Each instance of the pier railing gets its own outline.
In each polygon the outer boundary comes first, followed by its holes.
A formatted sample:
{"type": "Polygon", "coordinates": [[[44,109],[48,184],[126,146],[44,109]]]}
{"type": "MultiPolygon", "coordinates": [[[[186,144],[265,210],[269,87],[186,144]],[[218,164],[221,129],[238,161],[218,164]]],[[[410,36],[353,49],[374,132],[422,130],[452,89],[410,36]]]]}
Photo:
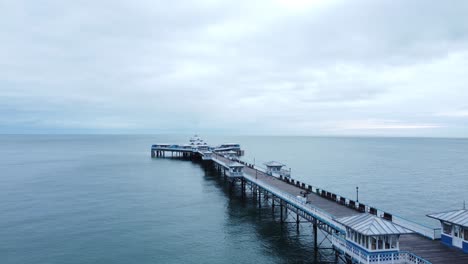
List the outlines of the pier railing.
{"type": "Polygon", "coordinates": [[[428,261],[407,251],[378,252],[368,252],[352,244],[347,242],[344,238],[334,234],[332,237],[332,245],[338,250],[347,254],[352,258],[359,263],[363,263],[368,264],[372,263],[387,264],[432,264],[428,261]]]}
{"type": "Polygon", "coordinates": [[[216,162],[222,166],[226,168],[229,168],[229,164],[228,164],[221,160],[217,158],[217,155],[213,155],[211,159],[216,162]]]}
{"type": "Polygon", "coordinates": [[[393,217],[392,222],[393,222],[398,225],[402,226],[416,233],[420,234],[433,240],[442,238],[441,237],[441,229],[439,228],[433,228],[417,223],[414,222],[398,216],[393,215],[393,217]]]}
{"type": "Polygon", "coordinates": [[[179,151],[192,152],[196,150],[196,148],[187,148],[175,146],[173,147],[164,147],[154,146],[153,145],[152,150],[170,151],[179,151]]]}
{"type": "Polygon", "coordinates": [[[359,211],[369,213],[383,218],[394,223],[433,240],[440,239],[441,235],[441,228],[433,228],[399,216],[394,214],[391,214],[385,211],[369,205],[359,202],[353,200],[324,190],[322,189],[311,186],[309,189],[314,193],[328,199],[352,208],[359,211]]]}
{"type": "MultiPolygon", "coordinates": [[[[383,218],[389,221],[391,221],[414,232],[429,238],[433,240],[441,238],[441,228],[433,228],[404,218],[397,215],[391,214],[385,211],[345,197],[340,195],[335,194],[314,186],[300,182],[300,181],[290,178],[280,177],[280,179],[294,185],[299,187],[305,190],[318,195],[322,197],[343,205],[362,212],[366,212],[383,218]]],[[[260,168],[259,171],[263,171],[260,168]]]]}
{"type": "MultiPolygon", "coordinates": [[[[383,210],[377,208],[345,197],[340,195],[335,194],[313,186],[305,184],[305,188],[313,193],[335,202],[359,211],[364,212],[376,215],[419,234],[429,238],[433,240],[440,239],[441,235],[441,228],[433,228],[416,222],[411,220],[406,219],[397,215],[391,214],[383,210]]],[[[302,184],[297,184],[297,180],[295,182],[297,186],[302,186],[302,184]]]]}
{"type": "Polygon", "coordinates": [[[277,188],[267,184],[256,178],[245,173],[243,177],[252,182],[271,193],[313,217],[322,222],[332,227],[336,230],[342,233],[345,233],[345,228],[340,224],[335,221],[333,216],[322,210],[309,204],[305,201],[291,194],[282,191],[277,188]]]}
{"type": "Polygon", "coordinates": [[[233,177],[243,177],[243,172],[235,172],[229,171],[228,173],[227,171],[228,176],[233,177]]]}
{"type": "MultiPolygon", "coordinates": [[[[271,176],[287,182],[303,189],[311,193],[314,193],[322,197],[351,208],[361,212],[365,212],[376,215],[410,230],[421,235],[429,238],[433,240],[441,238],[441,228],[434,228],[412,221],[377,208],[348,198],[302,182],[289,177],[284,177],[276,175],[269,175],[271,176]]],[[[257,165],[253,165],[246,162],[239,159],[234,159],[243,164],[252,165],[251,167],[263,173],[268,175],[266,169],[257,165]]]]}

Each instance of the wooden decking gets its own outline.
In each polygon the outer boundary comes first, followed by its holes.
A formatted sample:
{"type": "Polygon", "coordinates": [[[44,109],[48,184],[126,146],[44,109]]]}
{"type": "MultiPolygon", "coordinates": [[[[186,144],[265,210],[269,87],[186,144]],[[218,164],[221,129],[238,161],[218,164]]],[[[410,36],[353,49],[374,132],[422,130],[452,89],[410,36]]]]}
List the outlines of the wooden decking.
{"type": "MultiPolygon", "coordinates": [[[[407,234],[400,237],[400,250],[404,251],[408,251],[434,264],[468,264],[468,255],[459,250],[445,246],[438,240],[432,240],[417,234],[407,234]]],[[[335,218],[338,218],[360,214],[361,212],[322,197],[314,193],[308,195],[307,201],[313,206],[326,212],[335,218]]],[[[257,180],[274,187],[286,193],[296,196],[301,194],[304,190],[296,186],[283,181],[275,177],[270,176],[258,170],[257,171],[245,165],[244,169],[244,173],[257,178],[257,180]]],[[[217,158],[226,163],[232,162],[228,159],[217,155],[217,158]]]]}
{"type": "MultiPolygon", "coordinates": [[[[357,211],[324,198],[314,193],[308,194],[307,200],[311,205],[320,209],[337,218],[359,214],[360,212],[357,211]]],[[[280,180],[279,179],[265,174],[265,173],[258,171],[257,174],[257,178],[263,182],[267,183],[279,189],[284,192],[291,194],[295,196],[300,195],[305,190],[298,187],[280,180]]],[[[252,176],[255,176],[255,170],[247,167],[244,167],[244,172],[252,176]]]]}
{"type": "Polygon", "coordinates": [[[468,254],[465,254],[460,250],[443,245],[439,240],[431,240],[421,236],[417,234],[408,234],[400,236],[400,250],[404,251],[408,251],[429,261],[434,264],[468,264],[468,254]]]}

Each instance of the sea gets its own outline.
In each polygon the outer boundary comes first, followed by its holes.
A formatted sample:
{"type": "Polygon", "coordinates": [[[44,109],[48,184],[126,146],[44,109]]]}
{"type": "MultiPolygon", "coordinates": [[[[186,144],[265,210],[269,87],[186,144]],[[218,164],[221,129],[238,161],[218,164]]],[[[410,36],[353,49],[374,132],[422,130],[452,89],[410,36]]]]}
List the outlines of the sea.
{"type": "MultiPolygon", "coordinates": [[[[258,208],[252,197],[242,199],[240,193],[231,190],[209,165],[178,158],[151,158],[150,151],[151,143],[187,143],[190,135],[0,135],[0,264],[30,264],[139,263],[167,263],[323,263],[312,247],[312,234],[307,224],[302,224],[299,233],[293,223],[280,224],[269,206],[258,208]]],[[[339,137],[237,136],[207,136],[203,137],[208,144],[239,143],[245,151],[243,159],[261,166],[268,161],[274,160],[284,163],[295,179],[353,199],[359,194],[359,201],[419,223],[435,227],[439,224],[425,216],[430,213],[463,208],[463,201],[468,199],[468,139],[420,138],[339,137]]]]}

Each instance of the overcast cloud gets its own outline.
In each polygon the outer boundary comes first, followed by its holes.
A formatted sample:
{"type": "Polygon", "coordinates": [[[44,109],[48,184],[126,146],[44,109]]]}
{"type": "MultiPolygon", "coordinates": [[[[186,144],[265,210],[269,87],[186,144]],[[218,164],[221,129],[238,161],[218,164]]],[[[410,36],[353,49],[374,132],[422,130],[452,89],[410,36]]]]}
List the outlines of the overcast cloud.
{"type": "Polygon", "coordinates": [[[468,137],[468,1],[385,0],[349,1],[328,0],[170,1],[140,0],[124,1],[0,0],[0,133],[223,133],[246,134],[344,135],[437,136],[468,137]]]}

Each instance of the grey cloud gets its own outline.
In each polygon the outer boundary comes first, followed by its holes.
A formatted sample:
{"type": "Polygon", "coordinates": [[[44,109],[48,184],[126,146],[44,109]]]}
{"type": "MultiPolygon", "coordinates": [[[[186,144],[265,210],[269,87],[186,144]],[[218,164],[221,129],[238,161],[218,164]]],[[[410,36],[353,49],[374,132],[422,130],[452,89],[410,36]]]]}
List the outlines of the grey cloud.
{"type": "MultiPolygon", "coordinates": [[[[282,50],[281,59],[288,64],[297,62],[314,64],[318,62],[327,64],[347,61],[378,64],[387,63],[413,63],[415,59],[420,60],[427,60],[435,57],[446,56],[449,51],[465,49],[468,38],[468,24],[464,16],[468,6],[467,2],[461,1],[451,2],[451,5],[444,2],[433,2],[429,4],[425,1],[348,1],[343,4],[322,13],[318,18],[313,16],[293,17],[288,21],[279,21],[272,27],[277,29],[264,36],[264,42],[272,43],[272,50],[282,50]]],[[[257,54],[258,50],[254,50],[253,54],[257,54]]]]}
{"type": "MultiPolygon", "coordinates": [[[[50,129],[88,129],[94,131],[110,131],[187,131],[237,131],[245,133],[260,133],[268,129],[283,133],[326,133],[321,124],[330,119],[340,123],[349,120],[401,120],[400,123],[431,124],[435,112],[451,111],[462,105],[468,94],[461,86],[467,79],[456,73],[468,68],[462,59],[451,59],[452,55],[468,53],[468,21],[465,15],[468,5],[464,0],[449,3],[420,1],[327,1],[299,12],[284,10],[272,1],[80,1],[68,2],[52,1],[3,1],[0,5],[0,106],[1,131],[34,132],[35,125],[50,129]],[[277,127],[277,119],[284,119],[291,128],[277,127]],[[16,119],[29,123],[27,130],[21,123],[8,118],[13,112],[16,119]],[[443,68],[454,69],[436,75],[424,72],[439,72],[443,68]],[[446,87],[435,87],[436,83],[447,83],[446,87]],[[425,89],[426,99],[419,95],[425,89]],[[456,96],[445,90],[457,91],[456,96]],[[425,64],[435,64],[429,70],[425,64]],[[435,108],[427,111],[427,105],[435,108]]],[[[464,123],[457,123],[456,130],[443,133],[463,134],[467,131],[464,123]]]]}

